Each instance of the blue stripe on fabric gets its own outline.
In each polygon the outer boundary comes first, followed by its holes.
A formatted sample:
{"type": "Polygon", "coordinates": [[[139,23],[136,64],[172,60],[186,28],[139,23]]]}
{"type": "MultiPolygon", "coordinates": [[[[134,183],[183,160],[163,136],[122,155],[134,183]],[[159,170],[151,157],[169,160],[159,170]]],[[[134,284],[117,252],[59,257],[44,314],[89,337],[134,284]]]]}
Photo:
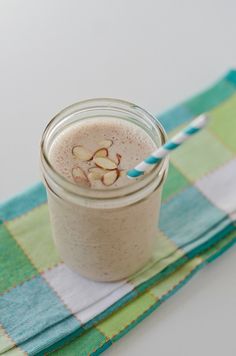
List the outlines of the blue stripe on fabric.
{"type": "MultiPolygon", "coordinates": [[[[50,336],[50,332],[49,328],[54,327],[58,325],[57,331],[64,335],[68,333],[65,327],[64,323],[66,320],[66,324],[69,328],[69,331],[79,327],[80,323],[77,319],[73,318],[68,322],[68,318],[71,318],[71,312],[66,308],[61,300],[53,290],[41,276],[37,277],[20,285],[19,285],[0,297],[0,322],[10,337],[19,345],[41,334],[46,332],[46,336],[50,336]]],[[[32,339],[32,343],[25,344],[24,349],[26,352],[35,351],[35,345],[32,339]]],[[[45,338],[43,334],[41,338],[45,338]]],[[[52,336],[55,334],[52,331],[52,336]]]]}
{"type": "Polygon", "coordinates": [[[156,164],[162,160],[163,159],[152,156],[147,157],[144,161],[145,163],[150,164],[156,164]]]}
{"type": "Polygon", "coordinates": [[[164,148],[168,150],[172,150],[176,148],[180,145],[180,143],[176,143],[171,141],[169,142],[168,143],[164,145],[164,148]]]}
{"type": "MultiPolygon", "coordinates": [[[[216,225],[222,221],[222,225],[219,224],[218,229],[222,231],[222,226],[225,222],[230,223],[228,216],[222,211],[209,202],[203,195],[202,193],[192,186],[188,188],[184,191],[176,195],[176,196],[161,207],[160,220],[160,229],[178,246],[185,250],[185,252],[189,252],[189,244],[209,232],[208,237],[210,240],[210,236],[217,233],[216,225]]],[[[200,238],[198,242],[200,243],[200,238]]]]}
{"type": "Polygon", "coordinates": [[[209,229],[203,236],[199,236],[196,240],[185,246],[184,246],[183,250],[185,251],[186,256],[190,259],[194,257],[201,252],[202,252],[210,248],[214,245],[220,241],[228,234],[234,231],[235,231],[235,227],[231,221],[227,216],[226,218],[216,224],[209,229]]]}
{"type": "Polygon", "coordinates": [[[235,86],[236,86],[236,70],[233,70],[229,71],[225,78],[226,78],[226,80],[235,86]]]}
{"type": "Polygon", "coordinates": [[[166,133],[171,131],[177,127],[192,119],[193,115],[184,105],[180,105],[173,108],[158,116],[157,114],[157,117],[165,129],[166,133]]]}
{"type": "Polygon", "coordinates": [[[77,337],[81,335],[84,331],[80,326],[79,321],[72,315],[61,322],[58,323],[49,328],[47,328],[41,333],[23,343],[19,345],[21,349],[28,353],[26,355],[41,355],[41,356],[45,355],[45,347],[47,352],[51,349],[55,349],[55,345],[58,345],[58,347],[65,345],[66,340],[71,337],[73,339],[74,335],[77,337]],[[49,346],[50,343],[50,348],[49,346]]]}
{"type": "Polygon", "coordinates": [[[186,129],[185,128],[184,133],[185,133],[189,135],[190,135],[194,134],[200,130],[199,128],[191,127],[186,129]]]}
{"type": "Polygon", "coordinates": [[[34,186],[22,193],[16,196],[4,203],[0,204],[0,219],[4,221],[11,220],[18,217],[34,208],[46,202],[47,198],[46,191],[42,183],[38,183],[38,184],[34,186]]]}

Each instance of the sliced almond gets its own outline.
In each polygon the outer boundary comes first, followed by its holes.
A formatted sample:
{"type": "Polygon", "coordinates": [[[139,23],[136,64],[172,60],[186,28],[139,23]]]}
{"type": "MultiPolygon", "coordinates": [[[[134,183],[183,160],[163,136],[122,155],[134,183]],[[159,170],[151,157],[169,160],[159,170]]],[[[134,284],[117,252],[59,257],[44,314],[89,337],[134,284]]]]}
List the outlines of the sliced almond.
{"type": "Polygon", "coordinates": [[[93,160],[98,167],[108,170],[113,170],[117,168],[117,164],[113,161],[110,159],[106,157],[95,157],[93,160]]]}
{"type": "Polygon", "coordinates": [[[93,154],[82,146],[74,146],[72,150],[73,155],[75,155],[79,160],[84,161],[88,161],[92,159],[93,155],[93,154]]]}
{"type": "Polygon", "coordinates": [[[111,140],[103,140],[98,143],[100,147],[108,148],[111,147],[112,143],[113,145],[113,141],[111,140]]]}
{"type": "Polygon", "coordinates": [[[124,170],[120,170],[119,172],[119,176],[122,177],[124,177],[126,175],[126,171],[124,170]]]}
{"type": "Polygon", "coordinates": [[[107,186],[109,186],[115,183],[116,179],[117,180],[119,176],[119,170],[117,169],[114,170],[105,174],[102,178],[102,183],[107,186]]]}
{"type": "Polygon", "coordinates": [[[98,167],[91,167],[87,170],[90,172],[93,172],[104,175],[106,172],[107,171],[103,169],[98,167]]]}
{"type": "Polygon", "coordinates": [[[119,165],[122,157],[121,155],[117,153],[116,156],[116,161],[117,165],[119,165]]]}
{"type": "Polygon", "coordinates": [[[72,169],[72,174],[74,181],[78,184],[89,186],[90,186],[90,183],[87,176],[83,170],[79,167],[77,166],[72,169]]]}
{"type": "Polygon", "coordinates": [[[88,178],[90,182],[97,180],[100,180],[102,178],[98,178],[96,174],[91,172],[92,173],[88,173],[88,178]]]}
{"type": "Polygon", "coordinates": [[[98,150],[94,153],[93,158],[98,157],[106,157],[108,156],[108,152],[107,148],[102,148],[98,150]]]}
{"type": "Polygon", "coordinates": [[[93,167],[89,168],[89,172],[88,176],[89,180],[100,180],[102,177],[106,172],[104,169],[97,167],[93,167]]]}

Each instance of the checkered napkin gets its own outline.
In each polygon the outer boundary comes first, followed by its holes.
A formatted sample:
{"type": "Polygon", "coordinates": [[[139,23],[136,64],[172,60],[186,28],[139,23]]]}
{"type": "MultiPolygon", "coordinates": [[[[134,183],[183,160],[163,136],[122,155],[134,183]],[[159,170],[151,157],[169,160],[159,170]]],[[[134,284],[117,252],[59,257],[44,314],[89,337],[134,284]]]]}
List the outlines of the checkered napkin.
{"type": "Polygon", "coordinates": [[[89,355],[99,354],[120,338],[187,282],[199,269],[220,255],[236,242],[236,71],[231,71],[213,87],[158,117],[171,136],[191,119],[200,113],[209,112],[211,119],[209,126],[176,151],[172,153],[169,174],[164,190],[157,249],[151,262],[144,269],[127,280],[114,283],[98,283],[87,280],[69,270],[60,259],[52,244],[45,190],[40,184],[0,206],[0,352],[7,355],[44,354],[48,352],[70,355],[89,355]]]}

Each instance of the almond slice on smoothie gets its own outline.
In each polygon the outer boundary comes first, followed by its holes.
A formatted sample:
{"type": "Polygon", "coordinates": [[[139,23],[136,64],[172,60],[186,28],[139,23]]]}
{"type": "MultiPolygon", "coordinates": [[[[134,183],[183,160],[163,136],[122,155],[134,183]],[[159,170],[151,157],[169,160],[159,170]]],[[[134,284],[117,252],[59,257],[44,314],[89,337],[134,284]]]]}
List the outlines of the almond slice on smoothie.
{"type": "Polygon", "coordinates": [[[119,176],[119,170],[117,169],[114,170],[109,172],[105,174],[102,178],[102,183],[107,186],[109,186],[115,183],[116,179],[117,180],[119,176]]]}
{"type": "Polygon", "coordinates": [[[117,164],[113,161],[107,157],[95,157],[93,160],[96,165],[97,166],[104,169],[108,170],[112,170],[117,169],[117,164]]]}
{"type": "Polygon", "coordinates": [[[88,169],[88,176],[89,180],[100,180],[106,172],[107,171],[103,169],[98,167],[92,167],[88,169]]]}
{"type": "Polygon", "coordinates": [[[108,148],[112,146],[113,142],[114,141],[110,140],[106,139],[108,140],[103,140],[98,143],[99,146],[101,147],[108,148]]]}
{"type": "Polygon", "coordinates": [[[84,161],[88,161],[92,159],[93,155],[92,153],[82,146],[77,145],[79,146],[74,146],[72,149],[72,154],[78,158],[79,160],[84,161]]]}
{"type": "Polygon", "coordinates": [[[93,158],[100,157],[106,157],[108,156],[108,152],[107,148],[103,147],[104,148],[99,149],[94,153],[93,158]]]}
{"type": "Polygon", "coordinates": [[[86,174],[81,168],[77,166],[72,169],[72,174],[74,181],[78,184],[89,186],[90,186],[90,183],[86,174]]]}

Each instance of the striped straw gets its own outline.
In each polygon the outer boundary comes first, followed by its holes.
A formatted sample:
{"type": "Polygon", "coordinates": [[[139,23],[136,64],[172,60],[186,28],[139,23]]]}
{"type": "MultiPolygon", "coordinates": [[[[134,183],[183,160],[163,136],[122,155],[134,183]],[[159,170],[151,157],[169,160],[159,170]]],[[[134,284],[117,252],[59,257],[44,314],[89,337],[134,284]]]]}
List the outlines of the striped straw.
{"type": "Polygon", "coordinates": [[[177,134],[170,140],[151,154],[150,156],[140,163],[133,169],[129,170],[127,173],[128,178],[132,179],[140,176],[150,169],[151,166],[156,165],[172,151],[179,147],[180,145],[203,128],[206,124],[209,118],[204,114],[203,114],[193,120],[189,126],[188,126],[182,131],[177,134]]]}

